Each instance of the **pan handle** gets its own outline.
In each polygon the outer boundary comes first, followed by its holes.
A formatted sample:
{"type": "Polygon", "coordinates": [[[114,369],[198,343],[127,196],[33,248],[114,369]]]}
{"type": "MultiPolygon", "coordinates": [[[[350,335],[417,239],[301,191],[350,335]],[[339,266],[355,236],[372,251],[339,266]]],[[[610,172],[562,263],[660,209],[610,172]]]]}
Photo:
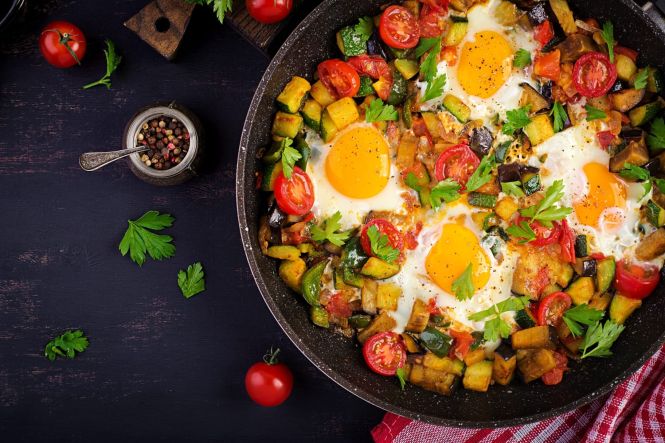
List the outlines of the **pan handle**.
{"type": "Polygon", "coordinates": [[[643,11],[653,20],[655,24],[665,31],[665,0],[654,0],[646,3],[642,6],[643,11]]]}

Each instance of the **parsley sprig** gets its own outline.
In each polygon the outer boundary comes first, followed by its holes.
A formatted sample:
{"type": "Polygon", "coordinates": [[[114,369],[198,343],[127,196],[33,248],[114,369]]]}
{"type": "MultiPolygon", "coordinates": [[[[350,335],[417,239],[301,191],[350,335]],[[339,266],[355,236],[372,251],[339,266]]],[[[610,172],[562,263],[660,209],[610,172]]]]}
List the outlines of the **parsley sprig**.
{"type": "Polygon", "coordinates": [[[442,95],[446,82],[447,78],[445,74],[437,75],[437,57],[441,50],[441,37],[434,39],[428,39],[425,41],[420,49],[423,54],[428,50],[430,51],[428,55],[420,66],[420,72],[422,75],[424,80],[427,84],[425,92],[422,98],[423,102],[429,101],[442,95]]]}
{"type": "Polygon", "coordinates": [[[587,112],[586,120],[591,121],[600,119],[604,119],[607,117],[606,113],[602,110],[594,107],[586,103],[585,108],[587,112]]]}
{"type": "Polygon", "coordinates": [[[380,232],[374,224],[367,229],[367,234],[369,239],[372,252],[375,256],[389,263],[394,262],[399,256],[399,250],[392,247],[392,246],[387,235],[380,232]]]}
{"type": "Polygon", "coordinates": [[[511,328],[509,324],[501,318],[500,314],[512,311],[518,311],[525,308],[529,303],[529,297],[511,297],[488,308],[468,316],[469,320],[474,321],[479,321],[486,320],[483,338],[488,341],[494,341],[500,338],[506,338],[510,336],[511,328]]]}
{"type": "Polygon", "coordinates": [[[50,361],[54,361],[58,357],[74,359],[76,352],[80,353],[85,351],[89,345],[89,341],[81,330],[68,330],[47,343],[45,347],[44,354],[50,361]]]}
{"type": "Polygon", "coordinates": [[[615,44],[613,30],[613,25],[610,21],[606,21],[603,25],[602,32],[601,30],[601,35],[603,39],[606,43],[608,47],[609,56],[610,62],[614,63],[615,54],[614,53],[614,46],[615,44]]]}
{"type": "Polygon", "coordinates": [[[646,169],[628,162],[626,162],[623,168],[619,173],[621,177],[632,180],[641,181],[645,181],[650,179],[650,172],[646,169]]]}
{"type": "Polygon", "coordinates": [[[366,122],[391,121],[398,120],[398,111],[391,105],[384,104],[383,99],[375,99],[370,102],[365,114],[366,122]]]}
{"type": "Polygon", "coordinates": [[[467,191],[472,192],[478,189],[490,181],[492,177],[492,171],[495,165],[495,156],[491,155],[487,155],[481,159],[480,163],[478,167],[467,181],[466,186],[467,191]]]}
{"type": "Polygon", "coordinates": [[[647,85],[648,78],[649,74],[648,68],[643,68],[637,72],[634,82],[634,88],[640,90],[640,89],[644,89],[647,85]]]}
{"type": "Polygon", "coordinates": [[[594,357],[607,357],[612,355],[610,348],[618,338],[625,328],[625,327],[609,320],[604,323],[598,322],[590,326],[585,335],[580,347],[582,350],[581,358],[594,357]]]}
{"type": "Polygon", "coordinates": [[[576,337],[583,335],[583,325],[590,326],[598,322],[604,316],[604,312],[590,307],[586,304],[581,304],[570,309],[564,312],[563,319],[573,335],[576,337]]]}
{"type": "Polygon", "coordinates": [[[420,72],[426,82],[430,83],[437,73],[437,57],[441,50],[441,37],[437,37],[429,49],[430,51],[428,55],[422,63],[420,67],[420,72]]]}
{"type": "Polygon", "coordinates": [[[531,119],[528,114],[531,106],[527,105],[516,109],[510,110],[506,112],[506,119],[503,125],[502,129],[502,133],[511,136],[518,130],[523,128],[531,122],[531,119]]]}
{"type": "Polygon", "coordinates": [[[652,121],[649,133],[647,136],[647,142],[650,149],[654,152],[658,152],[665,149],[665,121],[661,118],[657,118],[652,121]]]}
{"type": "Polygon", "coordinates": [[[462,273],[453,282],[451,288],[455,294],[456,298],[461,301],[469,299],[473,296],[474,290],[472,279],[472,265],[470,262],[469,264],[462,273]]]}
{"type": "Polygon", "coordinates": [[[443,201],[449,203],[458,199],[461,197],[459,191],[461,188],[460,184],[452,179],[448,178],[436,184],[430,191],[430,204],[434,210],[438,210],[441,206],[443,201]]]}
{"type": "Polygon", "coordinates": [[[105,42],[107,49],[104,50],[106,62],[106,72],[102,78],[97,81],[88,84],[82,87],[84,89],[88,89],[97,86],[102,85],[106,86],[107,90],[111,88],[111,76],[113,72],[117,69],[122,59],[122,57],[118,55],[115,48],[115,44],[108,38],[105,42]]]}
{"type": "Polygon", "coordinates": [[[425,54],[425,53],[433,48],[436,44],[441,42],[441,37],[433,37],[431,38],[421,38],[418,44],[414,50],[414,57],[418,58],[425,54]]]}
{"type": "Polygon", "coordinates": [[[565,126],[566,121],[568,120],[568,116],[564,107],[560,102],[555,102],[552,109],[551,113],[549,114],[553,116],[553,128],[555,132],[559,132],[563,130],[565,126]]]}
{"type": "Polygon", "coordinates": [[[447,80],[446,74],[442,74],[435,77],[430,81],[427,84],[425,92],[423,96],[423,101],[425,102],[441,96],[447,80]]]}
{"type": "Polygon", "coordinates": [[[196,262],[196,263],[189,265],[186,270],[180,270],[178,273],[178,285],[183,295],[187,298],[189,298],[205,290],[204,270],[200,262],[196,262]]]}
{"type": "Polygon", "coordinates": [[[521,182],[517,181],[510,182],[501,182],[501,188],[504,193],[508,195],[512,195],[518,197],[525,197],[525,194],[522,188],[521,182]]]}
{"type": "Polygon", "coordinates": [[[520,210],[520,214],[531,219],[531,221],[538,221],[547,227],[551,227],[551,222],[563,219],[572,212],[572,208],[557,206],[554,205],[565,195],[563,191],[564,187],[563,180],[556,180],[545,192],[545,196],[539,203],[520,210]]]}
{"type": "Polygon", "coordinates": [[[301,153],[297,149],[292,146],[293,140],[289,138],[284,138],[281,142],[284,146],[281,157],[281,161],[285,178],[290,179],[292,175],[294,166],[295,166],[296,162],[302,158],[301,153]]]}
{"type": "Polygon", "coordinates": [[[337,246],[343,246],[345,242],[349,237],[351,233],[347,231],[343,232],[338,232],[341,227],[340,222],[342,215],[338,210],[337,212],[327,219],[319,226],[314,224],[310,225],[310,233],[313,240],[319,242],[319,243],[327,241],[337,246]]]}
{"type": "Polygon", "coordinates": [[[526,243],[536,239],[536,235],[530,225],[525,221],[521,221],[519,224],[510,226],[505,230],[510,236],[521,239],[518,243],[526,243]]]}
{"type": "Polygon", "coordinates": [[[151,231],[160,231],[172,225],[174,218],[169,214],[161,214],[157,211],[149,211],[136,220],[128,220],[128,228],[123,237],[119,245],[120,252],[124,256],[129,252],[131,260],[141,266],[145,261],[147,252],[150,257],[155,260],[161,260],[172,257],[175,253],[175,247],[172,243],[172,237],[168,235],[163,235],[157,234],[151,231]]]}
{"type": "Polygon", "coordinates": [[[530,52],[523,48],[519,48],[516,52],[514,56],[513,65],[519,68],[523,68],[531,64],[532,62],[531,56],[530,52]]]}

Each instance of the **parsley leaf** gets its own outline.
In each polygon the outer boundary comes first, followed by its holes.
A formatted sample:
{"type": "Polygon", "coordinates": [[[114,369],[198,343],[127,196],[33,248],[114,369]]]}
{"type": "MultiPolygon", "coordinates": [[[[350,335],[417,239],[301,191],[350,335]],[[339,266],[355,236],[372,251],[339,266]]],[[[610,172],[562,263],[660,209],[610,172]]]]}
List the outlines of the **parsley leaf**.
{"type": "Polygon", "coordinates": [[[549,114],[553,116],[553,127],[555,132],[559,132],[563,130],[565,126],[566,121],[568,120],[568,116],[564,107],[560,102],[555,102],[552,109],[551,113],[549,114]]]}
{"type": "Polygon", "coordinates": [[[581,304],[570,309],[564,312],[563,319],[566,324],[574,336],[580,336],[584,333],[581,324],[589,326],[594,324],[600,320],[604,316],[604,312],[590,307],[586,304],[581,304]]]}
{"type": "Polygon", "coordinates": [[[414,51],[414,55],[417,59],[423,55],[441,41],[441,37],[437,37],[433,38],[421,38],[419,42],[414,51]]]}
{"type": "Polygon", "coordinates": [[[517,311],[523,309],[529,304],[529,297],[512,297],[494,305],[487,309],[468,316],[468,319],[472,321],[481,321],[491,316],[485,323],[484,339],[488,341],[495,341],[501,338],[506,338],[510,336],[511,328],[509,324],[499,316],[502,312],[517,311]]]}
{"type": "Polygon", "coordinates": [[[404,390],[406,385],[406,374],[404,368],[405,367],[399,367],[396,371],[396,376],[399,382],[401,390],[404,390]]]}
{"type": "Polygon", "coordinates": [[[187,2],[200,5],[212,5],[214,11],[220,23],[223,23],[226,13],[232,11],[233,0],[186,0],[187,2]]]}
{"type": "Polygon", "coordinates": [[[350,236],[350,232],[336,232],[341,228],[340,221],[342,216],[340,212],[338,211],[323,222],[322,227],[314,225],[310,225],[310,233],[314,241],[321,242],[327,241],[337,246],[343,246],[345,242],[350,236]]]}
{"type": "Polygon", "coordinates": [[[89,345],[89,341],[84,335],[83,331],[79,330],[68,330],[47,343],[45,347],[44,354],[50,361],[54,361],[58,357],[67,358],[71,359],[75,357],[76,352],[80,353],[85,351],[89,345]]]}
{"type": "Polygon", "coordinates": [[[665,149],[665,121],[661,118],[657,118],[653,120],[651,125],[649,134],[647,136],[647,141],[650,149],[655,152],[665,149]]]}
{"type": "Polygon", "coordinates": [[[650,179],[650,172],[646,169],[636,165],[626,162],[623,168],[619,173],[619,175],[627,179],[639,181],[645,181],[650,179]]]}
{"type": "Polygon", "coordinates": [[[358,23],[354,27],[354,32],[362,37],[362,43],[365,44],[371,37],[374,27],[372,19],[369,17],[361,17],[358,23]]]}
{"type": "Polygon", "coordinates": [[[171,242],[173,237],[166,235],[159,235],[152,232],[161,230],[172,225],[174,218],[168,214],[161,214],[156,211],[149,211],[136,220],[128,220],[128,228],[123,237],[119,245],[120,252],[124,257],[129,251],[131,260],[141,266],[146,260],[146,251],[153,260],[160,260],[171,257],[175,254],[175,247],[171,242]]]}
{"type": "Polygon", "coordinates": [[[601,119],[605,119],[607,116],[605,112],[599,109],[587,104],[585,108],[587,112],[586,120],[589,121],[601,119]]]}
{"type": "Polygon", "coordinates": [[[412,189],[418,192],[422,190],[422,186],[418,184],[418,179],[414,172],[409,172],[404,180],[405,184],[412,189]]]}
{"type": "Polygon", "coordinates": [[[530,52],[522,48],[520,48],[514,55],[513,65],[519,68],[523,68],[531,64],[532,62],[531,56],[530,52]]]}
{"type": "Polygon", "coordinates": [[[647,68],[643,68],[637,72],[634,82],[634,88],[638,90],[643,89],[647,86],[647,83],[649,72],[647,68]]]}
{"type": "Polygon", "coordinates": [[[481,159],[480,163],[478,167],[467,181],[466,186],[467,191],[471,192],[478,189],[490,181],[492,177],[492,170],[495,165],[495,157],[488,155],[481,159]]]}
{"type": "Polygon", "coordinates": [[[178,285],[180,288],[183,295],[187,298],[189,298],[205,290],[205,284],[203,267],[199,261],[193,264],[188,266],[186,270],[180,270],[178,273],[178,285]]]}
{"type": "Polygon", "coordinates": [[[284,149],[282,150],[281,163],[282,161],[283,173],[285,178],[290,179],[293,171],[294,166],[298,160],[302,158],[301,154],[296,148],[292,147],[293,140],[289,138],[286,138],[281,141],[284,145],[284,149]]]}
{"type": "Polygon", "coordinates": [[[517,181],[511,182],[502,182],[501,185],[502,192],[508,195],[512,195],[518,197],[525,197],[525,194],[521,186],[521,182],[517,181]]]}
{"type": "Polygon", "coordinates": [[[455,294],[458,300],[462,301],[468,299],[472,297],[474,292],[474,288],[472,280],[472,265],[470,262],[469,264],[460,276],[457,277],[453,282],[451,288],[455,294]]]}
{"type": "Polygon", "coordinates": [[[432,46],[430,51],[428,55],[421,65],[420,67],[420,71],[425,81],[429,83],[433,80],[436,75],[437,71],[437,58],[441,50],[441,38],[440,36],[432,46]]]}
{"type": "Polygon", "coordinates": [[[526,221],[522,221],[517,225],[512,225],[505,229],[506,233],[516,238],[521,238],[520,243],[525,243],[536,239],[536,234],[530,226],[526,221]]]}
{"type": "Polygon", "coordinates": [[[529,124],[531,120],[528,114],[529,112],[530,106],[529,105],[515,109],[506,112],[506,120],[502,128],[502,133],[512,136],[516,131],[524,127],[529,124]]]}
{"type": "Polygon", "coordinates": [[[564,187],[563,180],[556,180],[545,192],[545,196],[538,204],[519,210],[522,216],[531,218],[531,221],[537,220],[546,226],[549,226],[549,222],[563,219],[572,212],[572,208],[564,207],[555,207],[554,204],[558,202],[564,195],[563,189],[564,187]]]}
{"type": "Polygon", "coordinates": [[[97,86],[102,85],[106,86],[107,90],[111,88],[111,76],[113,72],[117,69],[122,59],[122,57],[117,54],[114,43],[110,39],[106,39],[105,42],[107,49],[104,50],[106,62],[106,72],[103,77],[99,80],[88,84],[82,87],[84,89],[88,89],[97,86]]]}
{"type": "Polygon", "coordinates": [[[391,105],[384,105],[383,100],[379,99],[375,99],[370,102],[369,106],[366,111],[366,122],[387,121],[394,120],[398,120],[398,113],[396,109],[391,105]]]}
{"type": "Polygon", "coordinates": [[[394,262],[399,256],[399,250],[392,247],[386,234],[380,233],[379,229],[374,224],[368,228],[367,233],[370,242],[372,253],[377,257],[387,262],[394,262]]]}
{"type": "Polygon", "coordinates": [[[658,187],[658,189],[661,193],[665,193],[665,179],[656,178],[652,178],[652,182],[658,187]]]}
{"type": "Polygon", "coordinates": [[[625,328],[623,325],[617,324],[610,320],[603,324],[599,322],[589,327],[580,346],[582,350],[581,358],[592,357],[607,357],[612,355],[610,348],[625,328]]]}
{"type": "Polygon", "coordinates": [[[425,102],[441,96],[447,80],[446,73],[441,75],[437,76],[427,83],[425,93],[422,100],[425,102]]]}
{"type": "Polygon", "coordinates": [[[606,21],[603,25],[602,32],[601,30],[601,35],[603,39],[606,43],[608,47],[610,62],[614,63],[614,46],[615,44],[613,32],[613,25],[610,21],[606,21]]]}
{"type": "Polygon", "coordinates": [[[442,204],[442,200],[449,203],[460,198],[459,190],[461,189],[461,185],[452,179],[448,178],[438,183],[430,190],[430,204],[434,210],[438,210],[442,204]]]}

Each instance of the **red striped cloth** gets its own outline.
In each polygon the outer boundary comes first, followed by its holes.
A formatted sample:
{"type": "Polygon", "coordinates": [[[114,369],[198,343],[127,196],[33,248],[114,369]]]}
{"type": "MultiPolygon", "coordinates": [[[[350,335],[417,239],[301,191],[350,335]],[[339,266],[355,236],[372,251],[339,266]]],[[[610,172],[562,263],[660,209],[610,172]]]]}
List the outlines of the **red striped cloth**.
{"type": "Polygon", "coordinates": [[[376,443],[402,443],[451,441],[457,443],[504,442],[535,442],[542,443],[587,442],[591,443],[608,442],[665,442],[665,345],[645,363],[645,365],[617,387],[612,393],[564,415],[528,425],[507,428],[491,429],[469,429],[438,426],[411,420],[388,412],[382,422],[371,431],[376,443]]]}

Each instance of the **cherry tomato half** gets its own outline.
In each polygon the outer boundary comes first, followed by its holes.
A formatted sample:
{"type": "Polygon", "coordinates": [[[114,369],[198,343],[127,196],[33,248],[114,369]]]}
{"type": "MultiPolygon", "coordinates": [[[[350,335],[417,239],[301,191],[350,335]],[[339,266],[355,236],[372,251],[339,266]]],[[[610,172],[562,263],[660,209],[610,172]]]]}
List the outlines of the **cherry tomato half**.
{"type": "Polygon", "coordinates": [[[541,47],[548,43],[554,36],[554,32],[553,32],[551,24],[549,20],[545,20],[534,28],[534,38],[539,44],[540,42],[541,47]]]}
{"type": "Polygon", "coordinates": [[[467,144],[462,143],[451,147],[442,152],[438,158],[435,165],[435,173],[437,180],[441,181],[450,178],[457,182],[464,188],[469,178],[475,171],[481,162],[476,155],[467,144]]]}
{"type": "Polygon", "coordinates": [[[388,100],[390,95],[393,83],[393,74],[388,64],[381,56],[375,55],[361,55],[349,58],[348,63],[360,74],[368,76],[376,80],[383,79],[381,90],[376,91],[378,96],[383,100],[388,100]]]}
{"type": "Polygon", "coordinates": [[[566,292],[555,292],[544,297],[539,304],[536,317],[537,317],[538,325],[542,326],[546,325],[557,326],[562,320],[563,313],[572,305],[572,299],[566,292]]]}
{"type": "Polygon", "coordinates": [[[266,24],[270,24],[278,22],[287,17],[291,11],[293,6],[293,0],[246,0],[246,8],[252,18],[259,22],[266,24]]]}
{"type": "Polygon", "coordinates": [[[411,12],[403,7],[394,5],[387,8],[380,17],[379,31],[380,37],[388,46],[399,49],[413,48],[418,44],[420,36],[419,26],[417,21],[411,12]]]}
{"type": "Polygon", "coordinates": [[[276,406],[282,403],[290,396],[293,385],[293,375],[289,368],[285,365],[277,361],[277,356],[279,349],[275,351],[271,351],[264,356],[264,361],[256,363],[249,368],[245,377],[245,387],[247,392],[251,399],[260,405],[268,407],[276,406]]]}
{"type": "Polygon", "coordinates": [[[306,215],[311,209],[314,202],[314,189],[311,181],[308,175],[300,167],[294,167],[290,180],[286,178],[281,172],[275,181],[274,193],[279,208],[288,214],[293,215],[306,215]]]}
{"type": "Polygon", "coordinates": [[[545,385],[556,385],[562,381],[564,372],[567,370],[568,357],[564,354],[559,352],[554,352],[554,356],[556,361],[556,367],[546,373],[542,375],[541,379],[545,385]]]}
{"type": "Polygon", "coordinates": [[[399,335],[393,332],[382,332],[372,336],[363,344],[363,355],[367,365],[373,371],[378,374],[388,376],[395,375],[397,369],[403,366],[406,360],[406,350],[401,338],[399,335]]]}
{"type": "Polygon", "coordinates": [[[445,9],[435,9],[428,3],[423,5],[420,13],[420,17],[418,22],[420,31],[420,37],[427,38],[434,38],[442,35],[445,28],[445,24],[447,8],[447,4],[445,9]]]}
{"type": "Polygon", "coordinates": [[[462,359],[467,355],[474,340],[473,336],[469,332],[463,331],[465,332],[456,331],[451,329],[449,332],[450,336],[454,339],[454,346],[452,350],[453,354],[458,357],[462,359]]]}
{"type": "Polygon", "coordinates": [[[352,97],[356,95],[360,87],[360,77],[358,73],[351,65],[338,59],[330,59],[319,64],[317,70],[319,78],[326,87],[330,93],[338,99],[345,97],[352,97]]]}
{"type": "Polygon", "coordinates": [[[392,247],[401,251],[403,248],[403,239],[399,230],[391,223],[387,220],[383,219],[374,219],[363,226],[360,239],[362,247],[366,254],[373,255],[371,247],[371,243],[367,231],[372,226],[376,226],[380,234],[387,235],[388,240],[392,247]]]}
{"type": "Polygon", "coordinates": [[[562,259],[566,262],[571,263],[575,263],[576,260],[575,245],[576,236],[574,231],[570,227],[565,219],[561,221],[561,233],[559,241],[559,245],[561,246],[561,253],[562,259]]]}
{"type": "Polygon", "coordinates": [[[85,36],[79,28],[71,23],[63,21],[55,21],[48,24],[42,31],[39,41],[40,50],[47,62],[56,67],[61,68],[68,68],[80,63],[86,53],[87,43],[85,36]]]}
{"type": "Polygon", "coordinates": [[[607,149],[612,143],[615,140],[616,136],[610,131],[601,131],[596,134],[598,141],[600,145],[603,149],[607,149]]]}
{"type": "Polygon", "coordinates": [[[590,98],[599,97],[607,93],[617,79],[617,71],[615,65],[611,63],[607,55],[599,52],[590,52],[580,57],[575,63],[573,70],[573,84],[578,92],[582,95],[590,98]]]}
{"type": "Polygon", "coordinates": [[[553,222],[553,228],[548,228],[539,223],[538,221],[528,222],[528,218],[526,218],[519,216],[517,220],[517,225],[521,224],[522,220],[527,222],[536,235],[536,238],[529,243],[535,246],[544,246],[557,243],[560,239],[561,234],[561,230],[560,226],[557,222],[553,222]]]}
{"type": "Polygon", "coordinates": [[[643,266],[628,263],[623,260],[617,263],[616,268],[615,285],[618,292],[627,297],[635,299],[642,299],[651,294],[658,284],[660,279],[660,274],[657,266],[643,266]]]}

